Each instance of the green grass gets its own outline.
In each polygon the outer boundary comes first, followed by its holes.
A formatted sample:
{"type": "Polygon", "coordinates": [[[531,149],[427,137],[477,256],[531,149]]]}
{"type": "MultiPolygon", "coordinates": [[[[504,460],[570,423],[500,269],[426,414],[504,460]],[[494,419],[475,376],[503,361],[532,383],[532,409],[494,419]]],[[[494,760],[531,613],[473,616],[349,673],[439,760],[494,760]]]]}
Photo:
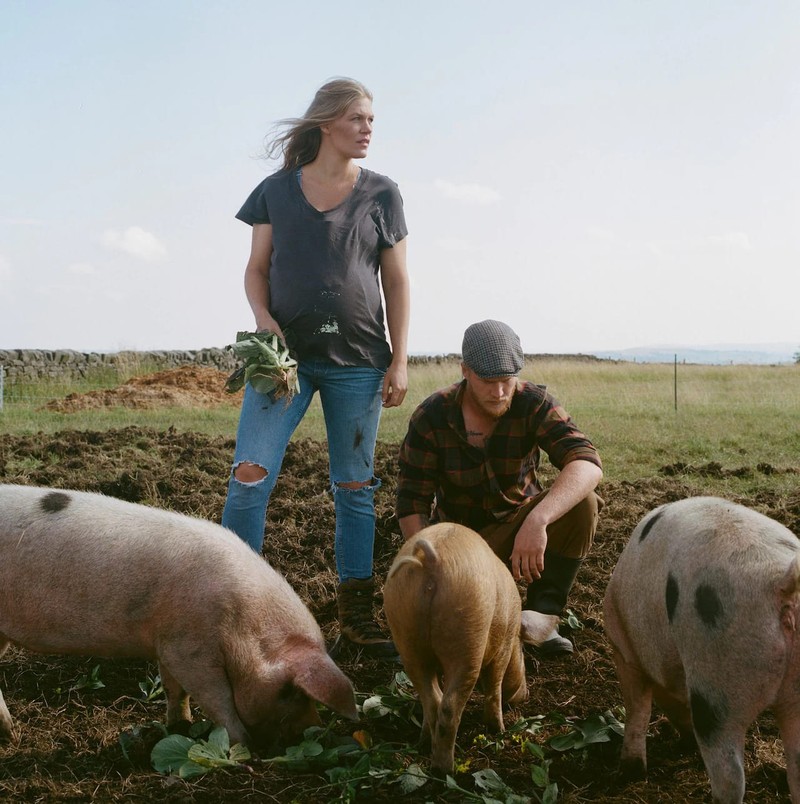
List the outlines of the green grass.
{"type": "MultiPolygon", "coordinates": [[[[771,488],[796,488],[797,474],[777,472],[770,475],[756,468],[761,464],[779,470],[800,470],[800,366],[701,366],[661,364],[641,364],[547,359],[526,364],[522,377],[548,386],[601,451],[607,479],[628,481],[657,474],[662,467],[679,463],[698,467],[717,461],[726,472],[710,484],[714,492],[756,491],[765,483],[771,488]],[[729,474],[739,469],[741,477],[729,474]]],[[[19,434],[38,432],[54,433],[64,429],[99,430],[135,425],[234,437],[239,411],[234,407],[192,410],[163,408],[149,411],[115,408],[64,414],[40,409],[48,398],[110,386],[113,381],[107,377],[60,387],[37,383],[35,399],[7,386],[5,406],[0,413],[0,432],[19,434]]],[[[446,362],[411,365],[409,393],[402,407],[384,410],[378,438],[389,443],[401,441],[414,406],[436,389],[460,379],[459,363],[446,362]]],[[[321,408],[316,398],[295,436],[322,440],[326,437],[321,408]]]]}

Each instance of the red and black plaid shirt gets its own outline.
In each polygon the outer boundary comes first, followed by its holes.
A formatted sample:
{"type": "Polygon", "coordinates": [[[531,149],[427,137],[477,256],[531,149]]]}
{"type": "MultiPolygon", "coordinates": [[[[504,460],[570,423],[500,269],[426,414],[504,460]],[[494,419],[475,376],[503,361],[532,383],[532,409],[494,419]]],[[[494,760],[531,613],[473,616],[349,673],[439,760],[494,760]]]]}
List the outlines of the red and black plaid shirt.
{"type": "Polygon", "coordinates": [[[520,380],[510,408],[498,421],[485,449],[468,444],[461,407],[465,385],[463,381],[435,393],[422,402],[413,414],[399,456],[400,470],[397,495],[397,517],[420,514],[435,521],[440,517],[479,530],[489,524],[508,520],[525,500],[541,491],[536,474],[542,449],[558,470],[573,460],[587,460],[602,467],[597,450],[583,433],[578,430],[569,415],[544,387],[520,380]]]}

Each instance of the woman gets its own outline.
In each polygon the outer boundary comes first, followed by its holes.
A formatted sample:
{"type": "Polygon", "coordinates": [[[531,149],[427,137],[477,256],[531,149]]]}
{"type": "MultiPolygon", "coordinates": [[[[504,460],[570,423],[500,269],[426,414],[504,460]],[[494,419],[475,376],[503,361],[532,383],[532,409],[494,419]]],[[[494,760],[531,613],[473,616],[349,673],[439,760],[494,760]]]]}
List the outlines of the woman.
{"type": "Polygon", "coordinates": [[[336,513],[335,552],[339,582],[337,597],[341,636],[377,655],[394,655],[394,648],[373,619],[374,582],[372,572],[375,525],[374,494],[381,482],[373,475],[374,451],[381,408],[401,405],[407,389],[407,336],[409,313],[409,291],[406,267],[406,228],[399,189],[391,180],[356,165],[367,153],[373,130],[372,95],[362,84],[351,79],[337,79],[322,85],[303,118],[283,121],[287,131],[273,141],[267,153],[283,152],[283,167],[258,185],[236,216],[253,227],[251,253],[245,272],[245,292],[255,318],[256,330],[274,332],[292,349],[298,360],[299,392],[288,402],[257,393],[248,383],[243,401],[233,467],[222,521],[259,553],[262,548],[266,510],[290,437],[307,410],[315,391],[319,391],[327,430],[331,483],[336,513]],[[390,348],[385,332],[381,288],[385,299],[390,348]]]}

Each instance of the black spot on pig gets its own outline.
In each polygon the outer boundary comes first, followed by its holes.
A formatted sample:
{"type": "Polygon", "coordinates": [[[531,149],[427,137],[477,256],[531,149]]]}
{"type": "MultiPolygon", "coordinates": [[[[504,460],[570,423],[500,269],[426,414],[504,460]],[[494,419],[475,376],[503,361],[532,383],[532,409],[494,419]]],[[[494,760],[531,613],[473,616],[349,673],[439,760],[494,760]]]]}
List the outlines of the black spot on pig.
{"type": "Polygon", "coordinates": [[[722,617],[724,613],[723,605],[715,589],[705,584],[700,584],[695,593],[695,608],[703,623],[710,628],[715,628],[719,626],[722,617]]]}
{"type": "Polygon", "coordinates": [[[46,494],[40,501],[40,506],[43,511],[47,513],[56,513],[66,508],[70,502],[70,498],[68,494],[62,492],[52,491],[46,494]]]}
{"type": "Polygon", "coordinates": [[[640,534],[639,539],[640,543],[646,538],[652,528],[660,518],[663,513],[663,509],[658,511],[647,520],[640,534]]]}
{"type": "Polygon", "coordinates": [[[722,726],[727,716],[727,707],[723,700],[715,704],[702,693],[693,689],[690,693],[690,705],[694,729],[699,741],[707,744],[711,741],[722,726]]]}
{"type": "Polygon", "coordinates": [[[679,590],[677,581],[672,574],[668,574],[665,595],[665,599],[669,623],[672,623],[679,597],[679,590]]]}

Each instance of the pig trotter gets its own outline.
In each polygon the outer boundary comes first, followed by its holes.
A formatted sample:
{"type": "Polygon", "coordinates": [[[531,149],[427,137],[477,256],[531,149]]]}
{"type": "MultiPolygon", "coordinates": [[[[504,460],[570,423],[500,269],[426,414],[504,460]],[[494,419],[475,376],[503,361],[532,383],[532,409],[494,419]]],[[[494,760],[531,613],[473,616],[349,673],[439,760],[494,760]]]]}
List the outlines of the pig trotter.
{"type": "MultiPolygon", "coordinates": [[[[8,742],[14,737],[13,721],[5,703],[2,693],[0,691],[0,744],[8,742]]],[[[4,646],[0,652],[0,655],[5,649],[4,646]]]]}
{"type": "Polygon", "coordinates": [[[620,760],[619,769],[619,774],[622,780],[627,782],[638,781],[645,779],[647,775],[646,762],[640,757],[631,757],[629,758],[620,760]]]}

